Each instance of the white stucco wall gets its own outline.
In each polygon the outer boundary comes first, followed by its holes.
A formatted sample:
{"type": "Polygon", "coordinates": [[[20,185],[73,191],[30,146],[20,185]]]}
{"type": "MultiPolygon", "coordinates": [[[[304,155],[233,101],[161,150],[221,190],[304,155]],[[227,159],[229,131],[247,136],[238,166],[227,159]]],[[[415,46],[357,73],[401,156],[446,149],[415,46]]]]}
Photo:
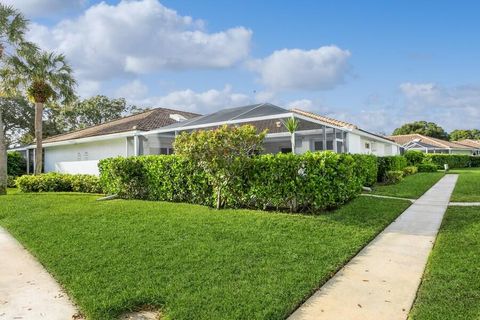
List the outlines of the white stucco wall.
{"type": "Polygon", "coordinates": [[[357,134],[353,133],[348,133],[347,144],[348,142],[348,152],[354,154],[373,154],[378,156],[399,155],[400,151],[398,147],[393,143],[390,143],[377,140],[372,138],[361,136],[357,134]],[[367,143],[370,145],[370,150],[365,147],[367,143]]]}
{"type": "Polygon", "coordinates": [[[97,164],[99,160],[111,157],[122,156],[126,155],[126,138],[117,138],[108,140],[59,146],[45,147],[45,172],[81,173],[90,174],[98,174],[98,169],[97,164]]]}

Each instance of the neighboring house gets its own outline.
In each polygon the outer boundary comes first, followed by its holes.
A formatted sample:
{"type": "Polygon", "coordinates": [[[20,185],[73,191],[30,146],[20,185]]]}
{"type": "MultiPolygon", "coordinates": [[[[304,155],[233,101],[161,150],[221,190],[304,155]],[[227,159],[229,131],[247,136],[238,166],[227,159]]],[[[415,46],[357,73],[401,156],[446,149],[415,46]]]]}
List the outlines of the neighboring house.
{"type": "MultiPolygon", "coordinates": [[[[139,150],[139,142],[141,133],[195,117],[199,114],[164,108],[157,108],[144,112],[83,129],[50,137],[43,140],[44,152],[44,172],[54,172],[98,174],[98,169],[97,165],[99,160],[111,157],[136,155],[135,150],[139,150]]],[[[28,173],[33,173],[35,145],[12,149],[13,150],[22,152],[27,160],[28,173]]],[[[152,141],[152,153],[167,153],[159,145],[155,146],[152,141]]]]}
{"type": "MultiPolygon", "coordinates": [[[[296,144],[296,153],[312,151],[330,150],[341,153],[374,154],[379,156],[400,154],[400,146],[386,137],[363,130],[352,124],[297,109],[287,110],[268,103],[258,104],[226,109],[204,116],[176,110],[160,108],[85,129],[52,137],[44,140],[45,172],[85,173],[98,174],[97,164],[99,160],[110,157],[156,154],[172,154],[174,137],[181,132],[186,131],[215,129],[222,125],[237,125],[250,124],[255,126],[259,131],[268,129],[264,144],[264,153],[291,152],[290,134],[283,125],[283,121],[293,116],[300,122],[295,134],[296,144]]],[[[33,159],[34,145],[17,150],[24,151],[31,164],[33,159]]]]}
{"type": "Polygon", "coordinates": [[[401,135],[389,136],[390,140],[391,139],[400,145],[406,150],[418,150],[427,153],[457,154],[465,154],[470,155],[474,154],[475,150],[471,147],[455,142],[448,141],[430,137],[419,134],[408,134],[406,135],[401,135]]]}
{"type": "Polygon", "coordinates": [[[466,139],[465,140],[457,141],[455,141],[455,143],[469,147],[473,149],[474,149],[473,155],[480,155],[480,140],[466,139]]]}

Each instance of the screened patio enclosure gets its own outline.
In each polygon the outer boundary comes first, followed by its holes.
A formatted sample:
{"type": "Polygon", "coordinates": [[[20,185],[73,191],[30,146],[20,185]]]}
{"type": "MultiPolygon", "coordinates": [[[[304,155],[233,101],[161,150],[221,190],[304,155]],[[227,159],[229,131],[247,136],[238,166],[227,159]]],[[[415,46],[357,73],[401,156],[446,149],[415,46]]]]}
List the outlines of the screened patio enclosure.
{"type": "Polygon", "coordinates": [[[136,136],[132,137],[131,146],[134,150],[133,154],[174,154],[173,143],[176,135],[182,132],[189,132],[197,130],[212,130],[223,125],[238,126],[249,124],[254,126],[260,132],[267,129],[263,153],[291,152],[291,135],[282,122],[293,116],[299,121],[298,130],[294,133],[295,139],[295,153],[303,153],[309,151],[331,150],[340,153],[348,152],[348,145],[347,141],[349,128],[337,126],[290,111],[271,104],[266,103],[222,110],[215,113],[179,122],[163,128],[142,133],[136,136]]]}

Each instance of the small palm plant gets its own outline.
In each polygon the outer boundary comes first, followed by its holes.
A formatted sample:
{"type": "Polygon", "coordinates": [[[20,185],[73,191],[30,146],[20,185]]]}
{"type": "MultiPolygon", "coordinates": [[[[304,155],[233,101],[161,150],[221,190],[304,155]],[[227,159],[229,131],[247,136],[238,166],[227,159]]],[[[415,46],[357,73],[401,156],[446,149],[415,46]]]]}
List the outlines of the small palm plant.
{"type": "Polygon", "coordinates": [[[61,100],[62,104],[67,104],[75,100],[74,88],[77,84],[73,76],[73,70],[67,62],[64,55],[47,52],[42,51],[36,54],[25,55],[24,57],[13,56],[9,58],[8,65],[2,70],[2,74],[12,88],[17,88],[22,87],[26,90],[28,98],[35,103],[35,138],[36,142],[35,163],[35,174],[41,173],[43,165],[42,135],[43,107],[46,102],[61,100]]]}
{"type": "Polygon", "coordinates": [[[297,131],[299,124],[299,123],[298,119],[297,119],[292,116],[285,121],[283,121],[283,123],[285,127],[289,132],[291,136],[291,145],[292,153],[295,154],[295,132],[297,131]]]}

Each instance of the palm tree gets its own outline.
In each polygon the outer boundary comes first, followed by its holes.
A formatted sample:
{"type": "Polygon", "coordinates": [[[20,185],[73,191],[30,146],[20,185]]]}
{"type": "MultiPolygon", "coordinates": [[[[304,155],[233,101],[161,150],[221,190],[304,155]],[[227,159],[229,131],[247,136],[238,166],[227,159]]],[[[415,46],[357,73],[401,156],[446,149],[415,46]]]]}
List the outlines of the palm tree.
{"type": "MultiPolygon", "coordinates": [[[[0,3],[0,63],[3,67],[7,64],[10,57],[18,54],[33,53],[37,48],[32,44],[25,41],[24,35],[27,30],[28,20],[18,11],[11,6],[7,6],[0,3]]],[[[5,111],[0,108],[0,195],[6,194],[7,180],[7,164],[6,141],[4,131],[4,126],[3,112],[5,111]]],[[[0,97],[6,97],[6,83],[3,78],[0,84],[1,89],[0,93],[0,97]]]]}
{"type": "Polygon", "coordinates": [[[8,59],[9,62],[7,66],[2,72],[7,82],[13,88],[23,87],[26,90],[28,98],[35,103],[35,138],[36,142],[35,159],[35,174],[41,174],[43,165],[42,131],[43,117],[43,107],[46,102],[60,100],[64,104],[68,104],[76,99],[74,89],[76,82],[73,76],[73,70],[67,62],[64,55],[43,51],[32,55],[24,55],[23,57],[13,56],[8,59]]]}
{"type": "Polygon", "coordinates": [[[285,121],[283,121],[283,123],[286,129],[290,132],[291,138],[291,145],[292,153],[295,154],[295,132],[297,131],[299,123],[298,119],[297,119],[292,116],[285,121]]]}

